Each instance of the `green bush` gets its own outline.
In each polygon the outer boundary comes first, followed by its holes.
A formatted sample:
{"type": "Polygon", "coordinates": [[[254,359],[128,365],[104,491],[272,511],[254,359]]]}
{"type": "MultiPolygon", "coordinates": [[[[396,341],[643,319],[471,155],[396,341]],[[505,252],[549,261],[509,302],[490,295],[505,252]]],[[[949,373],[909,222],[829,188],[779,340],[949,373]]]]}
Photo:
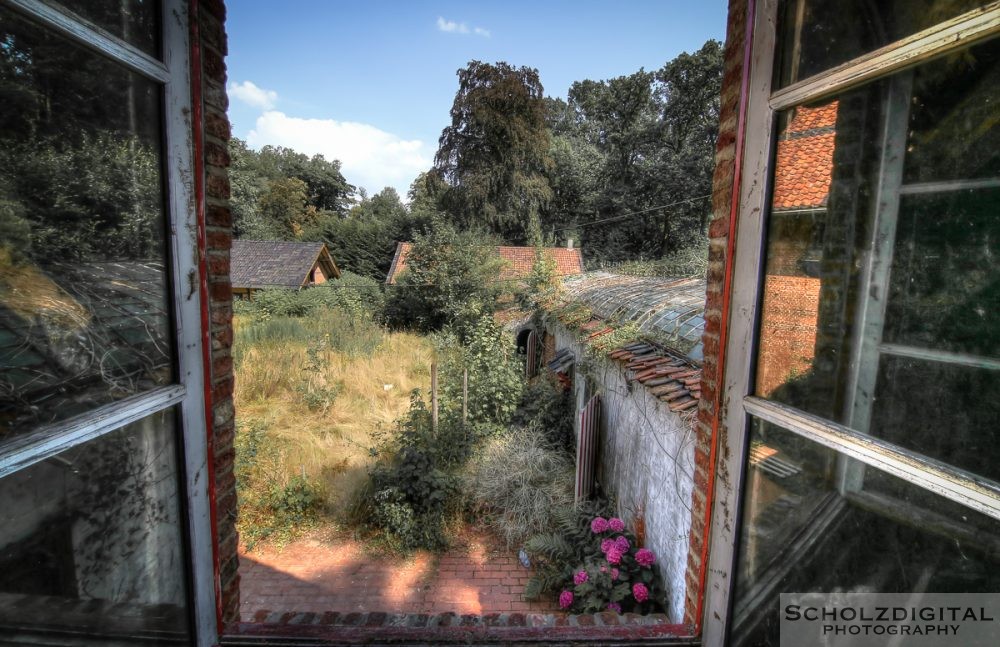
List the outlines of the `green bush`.
{"type": "Polygon", "coordinates": [[[606,519],[599,504],[588,505],[562,508],[553,515],[555,530],[532,537],[525,545],[525,550],[531,557],[535,571],[525,588],[525,597],[530,600],[537,600],[544,594],[558,595],[560,607],[574,613],[591,613],[609,610],[620,612],[648,613],[661,608],[664,597],[656,576],[655,554],[639,546],[635,535],[625,530],[623,521],[615,518],[606,519]]]}
{"type": "Polygon", "coordinates": [[[277,289],[267,289],[254,292],[251,299],[238,300],[234,302],[234,313],[258,320],[285,317],[305,317],[324,309],[334,309],[342,311],[352,317],[380,321],[384,308],[384,296],[381,286],[375,280],[344,271],[339,279],[333,279],[319,285],[301,290],[277,289]]]}
{"type": "Polygon", "coordinates": [[[270,540],[280,544],[286,543],[317,520],[322,495],[319,486],[302,476],[290,476],[286,473],[282,453],[284,444],[281,439],[268,433],[267,424],[257,418],[238,425],[235,443],[235,472],[239,505],[238,529],[242,540],[250,549],[263,540],[270,540]]]}
{"type": "Polygon", "coordinates": [[[378,460],[370,472],[371,485],[368,498],[355,513],[361,518],[367,518],[370,526],[389,535],[390,542],[404,550],[418,549],[441,550],[448,547],[447,522],[460,511],[458,467],[468,458],[471,436],[464,427],[442,420],[436,434],[432,428],[431,413],[415,390],[408,414],[398,422],[395,432],[382,440],[371,452],[378,460]]]}
{"type": "Polygon", "coordinates": [[[470,498],[470,509],[480,519],[485,520],[510,547],[518,546],[528,537],[542,532],[550,527],[553,510],[573,505],[574,464],[567,452],[553,448],[539,428],[516,428],[510,433],[486,439],[478,450],[464,478],[464,489],[470,498]]]}
{"type": "Polygon", "coordinates": [[[463,340],[457,333],[444,333],[436,339],[437,353],[440,363],[440,378],[441,406],[447,416],[461,417],[463,372],[468,369],[468,421],[474,424],[480,423],[506,425],[517,406],[523,386],[522,369],[514,351],[514,344],[510,336],[491,316],[485,315],[470,323],[463,340]]]}
{"type": "Polygon", "coordinates": [[[532,427],[539,430],[544,436],[550,446],[571,453],[575,443],[573,424],[574,420],[574,408],[571,391],[562,387],[552,373],[544,372],[524,387],[521,400],[511,419],[511,424],[515,426],[532,427]]]}

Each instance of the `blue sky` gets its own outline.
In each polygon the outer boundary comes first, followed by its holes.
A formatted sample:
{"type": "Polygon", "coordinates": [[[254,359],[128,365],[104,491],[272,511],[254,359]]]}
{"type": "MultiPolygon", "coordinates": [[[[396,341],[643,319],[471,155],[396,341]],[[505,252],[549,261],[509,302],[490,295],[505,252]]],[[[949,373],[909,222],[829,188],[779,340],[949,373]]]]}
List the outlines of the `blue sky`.
{"type": "Polygon", "coordinates": [[[456,71],[474,59],[489,62],[502,61],[537,68],[547,95],[563,97],[574,80],[600,80],[631,73],[642,67],[653,71],[683,51],[695,51],[709,38],[724,40],[726,2],[722,0],[645,0],[612,2],[601,0],[509,0],[486,2],[382,0],[234,0],[227,3],[228,59],[230,114],[234,134],[256,148],[268,144],[288,146],[306,154],[322,153],[329,159],[341,159],[346,180],[374,192],[393,185],[403,197],[413,177],[430,166],[441,131],[450,122],[449,112],[457,86],[456,71]]]}

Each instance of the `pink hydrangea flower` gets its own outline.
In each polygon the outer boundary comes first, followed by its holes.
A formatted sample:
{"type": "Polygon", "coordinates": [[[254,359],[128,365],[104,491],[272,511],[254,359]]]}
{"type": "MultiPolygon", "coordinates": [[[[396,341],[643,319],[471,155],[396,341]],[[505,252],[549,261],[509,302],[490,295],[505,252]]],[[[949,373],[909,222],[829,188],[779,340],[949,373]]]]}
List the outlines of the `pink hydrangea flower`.
{"type": "Polygon", "coordinates": [[[607,609],[618,613],[621,613],[622,609],[619,603],[611,602],[607,604],[607,609]]]}
{"type": "Polygon", "coordinates": [[[619,518],[612,518],[608,520],[608,528],[614,532],[623,532],[625,527],[623,520],[619,518]]]}
{"type": "Polygon", "coordinates": [[[601,547],[602,553],[608,553],[608,551],[615,547],[615,543],[613,539],[608,538],[601,541],[601,547]]]}
{"type": "Polygon", "coordinates": [[[628,551],[630,547],[630,544],[626,537],[622,536],[615,537],[615,546],[619,552],[624,553],[628,551]]]}
{"type": "Polygon", "coordinates": [[[602,517],[595,517],[591,523],[591,529],[594,534],[598,534],[607,531],[609,527],[607,520],[602,517]]]}
{"type": "Polygon", "coordinates": [[[647,600],[649,596],[649,591],[645,584],[644,585],[642,582],[633,584],[632,590],[634,598],[637,602],[641,603],[647,600]]]}
{"type": "Polygon", "coordinates": [[[607,561],[612,564],[616,564],[620,563],[622,557],[622,553],[615,547],[613,547],[607,552],[606,557],[607,561]]]}
{"type": "Polygon", "coordinates": [[[635,555],[635,559],[641,566],[648,567],[652,565],[655,561],[655,556],[653,552],[645,548],[642,548],[637,551],[635,555]]]}
{"type": "Polygon", "coordinates": [[[573,579],[575,585],[579,585],[584,583],[588,581],[588,574],[586,570],[581,570],[575,574],[573,579]]]}
{"type": "Polygon", "coordinates": [[[563,609],[567,609],[572,606],[574,600],[574,596],[572,592],[568,590],[561,591],[559,598],[559,606],[563,609]]]}
{"type": "Polygon", "coordinates": [[[600,570],[602,573],[606,573],[607,572],[607,568],[606,566],[602,566],[601,565],[600,570]]]}
{"type": "Polygon", "coordinates": [[[620,572],[618,568],[612,568],[611,571],[611,576],[612,580],[617,580],[620,572]]]}

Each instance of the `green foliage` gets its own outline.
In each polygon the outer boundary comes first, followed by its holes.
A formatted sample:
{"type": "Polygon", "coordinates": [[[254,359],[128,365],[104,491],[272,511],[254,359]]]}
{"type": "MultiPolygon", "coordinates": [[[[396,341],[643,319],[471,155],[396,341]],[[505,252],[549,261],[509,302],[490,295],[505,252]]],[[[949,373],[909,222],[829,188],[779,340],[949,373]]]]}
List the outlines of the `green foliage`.
{"type": "Polygon", "coordinates": [[[306,236],[307,232],[314,235],[324,222],[344,217],[356,188],[346,182],[340,171],[340,161],[327,161],[321,154],[310,157],[283,147],[264,146],[260,151],[251,150],[244,141],[232,137],[229,147],[231,162],[229,172],[235,236],[242,238],[273,240],[320,240],[306,236]]]}
{"type": "Polygon", "coordinates": [[[567,604],[560,600],[561,606],[575,613],[593,613],[613,609],[623,612],[649,613],[661,607],[664,598],[656,576],[655,556],[649,551],[641,551],[635,536],[626,530],[619,519],[606,519],[598,512],[599,506],[592,504],[576,508],[564,508],[555,515],[555,531],[534,536],[524,545],[535,566],[535,573],[526,586],[525,598],[537,599],[546,594],[567,596],[567,592],[571,593],[567,604]],[[608,527],[609,522],[622,524],[618,530],[608,527]],[[603,524],[599,529],[593,526],[598,520],[603,524]],[[635,591],[638,584],[645,593],[635,591]],[[625,545],[610,548],[621,541],[625,545]],[[641,552],[648,558],[644,563],[641,552]],[[608,547],[601,546],[607,541],[608,547]]]}
{"type": "Polygon", "coordinates": [[[571,452],[575,442],[573,425],[574,419],[574,405],[571,392],[561,387],[550,372],[545,371],[526,385],[523,390],[521,400],[511,420],[511,425],[534,428],[544,435],[549,446],[560,449],[565,452],[571,452]]]}
{"type": "Polygon", "coordinates": [[[290,476],[285,469],[283,455],[284,443],[281,438],[268,433],[267,425],[262,420],[253,419],[237,425],[235,471],[239,504],[239,517],[237,525],[242,540],[252,549],[259,541],[268,540],[281,544],[286,543],[316,522],[322,497],[318,485],[299,475],[290,476]]]}
{"type": "Polygon", "coordinates": [[[520,545],[527,537],[541,532],[549,527],[553,510],[572,505],[575,470],[572,459],[564,449],[555,448],[550,444],[545,430],[535,426],[528,428],[515,428],[509,433],[497,435],[484,441],[464,478],[464,489],[470,498],[470,508],[477,518],[486,521],[510,548],[520,545]]]}
{"type": "Polygon", "coordinates": [[[458,231],[448,223],[437,219],[426,233],[416,235],[408,257],[406,269],[389,291],[386,306],[386,318],[392,324],[399,326],[411,326],[422,331],[437,331],[449,326],[461,332],[493,309],[503,286],[497,282],[502,263],[493,250],[492,242],[489,238],[471,231],[458,231]]]}
{"type": "Polygon", "coordinates": [[[537,70],[525,67],[516,68],[504,62],[493,64],[470,61],[466,68],[458,70],[459,86],[451,111],[451,125],[443,130],[435,160],[435,169],[451,187],[444,201],[455,222],[461,226],[486,228],[510,241],[525,243],[539,230],[539,214],[553,198],[547,175],[552,164],[549,154],[549,133],[546,127],[543,93],[537,70]]]}
{"type": "Polygon", "coordinates": [[[675,251],[660,259],[648,260],[636,260],[610,264],[606,263],[602,265],[602,269],[608,269],[618,274],[635,276],[666,277],[674,278],[685,277],[703,277],[707,274],[708,264],[708,241],[706,236],[697,236],[690,245],[675,251]]]}
{"type": "Polygon", "coordinates": [[[459,511],[459,479],[457,471],[467,458],[471,445],[470,433],[459,423],[443,422],[435,433],[432,428],[431,413],[416,390],[408,414],[398,421],[395,432],[383,438],[371,453],[378,459],[370,474],[371,485],[369,498],[357,510],[358,519],[387,535],[392,545],[403,550],[417,549],[442,550],[448,547],[447,524],[459,511]]]}
{"type": "Polygon", "coordinates": [[[384,297],[381,286],[372,279],[343,271],[340,279],[333,279],[319,285],[297,291],[284,289],[268,289],[254,292],[252,300],[239,300],[234,302],[235,313],[261,320],[277,317],[306,317],[324,309],[337,309],[352,317],[379,321],[384,307],[384,297]]]}
{"type": "Polygon", "coordinates": [[[30,239],[30,244],[18,250],[44,250],[47,257],[65,260],[146,259],[160,257],[163,238],[162,221],[163,217],[161,173],[156,152],[136,138],[101,133],[97,135],[84,134],[75,142],[58,139],[34,142],[25,148],[0,151],[0,175],[6,180],[1,188],[6,195],[0,195],[0,225],[22,240],[30,239]]]}
{"type": "Polygon", "coordinates": [[[463,371],[468,371],[468,419],[471,424],[482,423],[506,426],[517,405],[523,387],[522,368],[514,352],[514,345],[510,334],[489,316],[483,316],[471,322],[465,331],[464,339],[455,333],[446,333],[437,338],[436,343],[440,367],[440,401],[444,415],[459,418],[461,414],[463,371]]]}

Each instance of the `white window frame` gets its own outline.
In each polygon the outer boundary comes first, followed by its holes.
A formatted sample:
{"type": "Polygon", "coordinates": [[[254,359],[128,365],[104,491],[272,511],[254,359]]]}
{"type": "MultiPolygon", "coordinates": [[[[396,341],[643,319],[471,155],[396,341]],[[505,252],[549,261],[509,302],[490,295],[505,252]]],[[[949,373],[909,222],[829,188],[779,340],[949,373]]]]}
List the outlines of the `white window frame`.
{"type": "Polygon", "coordinates": [[[758,0],[749,19],[753,24],[749,76],[745,135],[737,218],[735,236],[729,321],[723,377],[713,503],[702,621],[704,645],[725,645],[730,621],[735,581],[736,546],[740,533],[741,490],[745,479],[750,415],[765,420],[863,463],[874,467],[995,518],[1000,518],[1000,486],[983,478],[782,404],[753,396],[752,368],[757,350],[756,330],[766,237],[765,216],[771,190],[771,166],[776,112],[801,104],[825,98],[862,83],[884,77],[1000,34],[1000,2],[994,2],[773,92],[771,86],[777,38],[778,0],[758,0]]]}
{"type": "Polygon", "coordinates": [[[169,295],[175,332],[177,383],[148,391],[49,426],[0,448],[0,478],[163,410],[178,407],[177,420],[184,434],[175,436],[184,453],[176,484],[187,516],[187,577],[192,597],[188,602],[194,623],[192,630],[196,645],[207,647],[218,643],[217,601],[214,562],[214,542],[209,494],[210,480],[205,392],[204,335],[201,312],[204,296],[200,280],[196,199],[193,182],[194,174],[189,8],[187,0],[161,0],[162,62],[63,7],[34,0],[0,0],[3,4],[60,35],[163,86],[162,125],[165,143],[161,159],[167,190],[165,209],[172,291],[169,295]]]}

